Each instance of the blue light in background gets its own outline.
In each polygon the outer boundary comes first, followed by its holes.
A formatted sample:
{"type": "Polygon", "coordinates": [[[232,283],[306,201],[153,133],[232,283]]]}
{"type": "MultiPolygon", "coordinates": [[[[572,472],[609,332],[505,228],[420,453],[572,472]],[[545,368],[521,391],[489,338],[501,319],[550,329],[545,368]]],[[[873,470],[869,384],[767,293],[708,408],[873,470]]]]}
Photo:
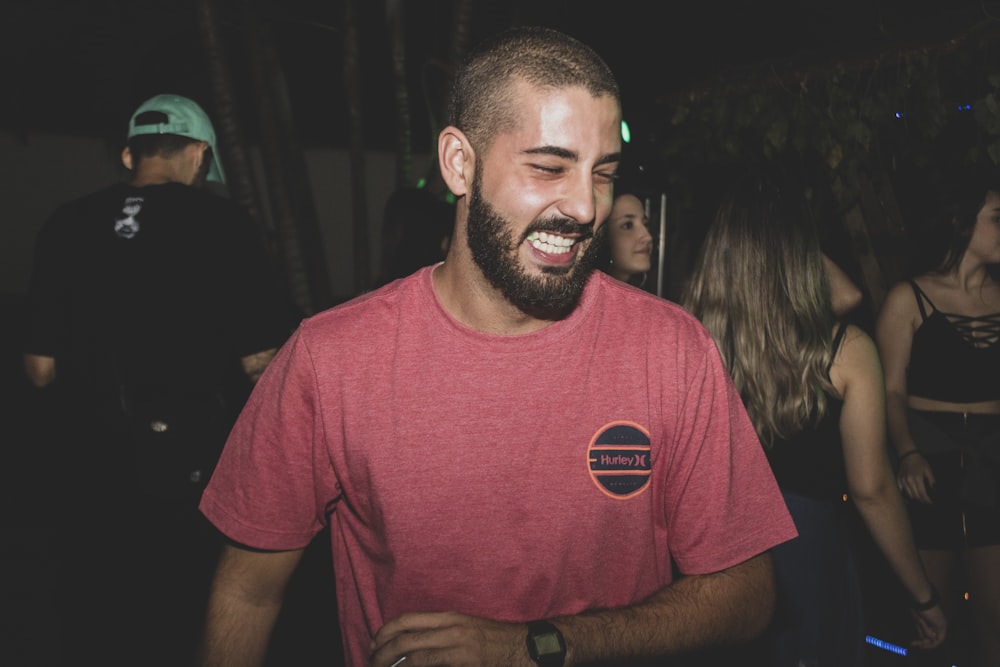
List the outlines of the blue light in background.
{"type": "MultiPolygon", "coordinates": [[[[967,111],[972,110],[972,104],[959,104],[956,108],[957,111],[967,111]]],[[[909,115],[905,112],[893,112],[893,117],[897,119],[901,119],[909,115]]]]}

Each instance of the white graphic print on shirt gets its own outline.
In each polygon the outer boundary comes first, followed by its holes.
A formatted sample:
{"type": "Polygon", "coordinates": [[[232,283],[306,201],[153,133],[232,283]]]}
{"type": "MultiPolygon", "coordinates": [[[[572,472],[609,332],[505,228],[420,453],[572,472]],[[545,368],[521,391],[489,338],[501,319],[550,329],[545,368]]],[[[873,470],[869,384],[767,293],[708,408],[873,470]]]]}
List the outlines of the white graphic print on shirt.
{"type": "Polygon", "coordinates": [[[122,238],[129,239],[133,238],[139,231],[140,227],[139,222],[133,217],[141,211],[144,199],[141,197],[127,197],[124,203],[122,210],[123,217],[116,218],[114,229],[116,234],[122,238]]]}

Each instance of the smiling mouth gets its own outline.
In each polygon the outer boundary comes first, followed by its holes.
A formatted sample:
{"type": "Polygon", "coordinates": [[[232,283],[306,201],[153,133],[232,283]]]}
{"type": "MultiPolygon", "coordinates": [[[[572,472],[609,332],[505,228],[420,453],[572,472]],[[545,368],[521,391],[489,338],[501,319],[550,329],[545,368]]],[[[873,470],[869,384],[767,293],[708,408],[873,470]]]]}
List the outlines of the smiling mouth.
{"type": "Polygon", "coordinates": [[[571,238],[548,232],[540,231],[534,231],[528,235],[526,239],[532,247],[541,252],[551,255],[556,255],[565,254],[571,252],[577,239],[571,238]]]}

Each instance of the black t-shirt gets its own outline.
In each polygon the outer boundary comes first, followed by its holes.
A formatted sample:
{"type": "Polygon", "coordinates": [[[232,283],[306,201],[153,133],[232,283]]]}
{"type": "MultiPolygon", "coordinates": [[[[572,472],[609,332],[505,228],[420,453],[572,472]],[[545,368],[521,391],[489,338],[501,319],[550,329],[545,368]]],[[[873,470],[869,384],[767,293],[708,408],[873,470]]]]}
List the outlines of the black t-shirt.
{"type": "Polygon", "coordinates": [[[241,207],[226,199],[197,188],[171,183],[137,188],[120,183],[58,208],[42,228],[36,241],[35,262],[27,300],[28,322],[24,352],[56,357],[58,380],[99,397],[112,397],[121,384],[153,384],[198,389],[218,387],[238,366],[240,357],[281,345],[296,322],[291,322],[285,297],[253,221],[241,207]]]}

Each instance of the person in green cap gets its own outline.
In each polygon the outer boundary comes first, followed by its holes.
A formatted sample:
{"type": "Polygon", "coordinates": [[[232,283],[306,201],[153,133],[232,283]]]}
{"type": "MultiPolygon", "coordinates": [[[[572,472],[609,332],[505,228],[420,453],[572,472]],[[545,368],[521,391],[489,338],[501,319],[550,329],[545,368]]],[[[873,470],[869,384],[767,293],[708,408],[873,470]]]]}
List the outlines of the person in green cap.
{"type": "Polygon", "coordinates": [[[65,575],[60,625],[64,630],[60,650],[80,663],[89,656],[102,664],[185,664],[194,645],[214,556],[214,539],[195,508],[229,429],[252,386],[294,325],[256,226],[242,207],[204,187],[206,181],[225,182],[214,130],[207,113],[190,98],[165,93],[144,101],[131,116],[122,159],[129,178],[57,208],[39,231],[26,305],[26,335],[22,349],[26,376],[60,426],[52,447],[51,491],[66,514],[59,518],[59,556],[65,575]],[[107,613],[92,613],[96,599],[107,613]]]}
{"type": "Polygon", "coordinates": [[[209,117],[197,103],[180,95],[162,94],[153,97],[142,103],[133,114],[129,122],[128,143],[122,154],[123,164],[133,173],[132,184],[138,186],[161,182],[176,182],[188,185],[200,186],[207,180],[224,183],[225,178],[218,152],[215,132],[209,117]]]}

